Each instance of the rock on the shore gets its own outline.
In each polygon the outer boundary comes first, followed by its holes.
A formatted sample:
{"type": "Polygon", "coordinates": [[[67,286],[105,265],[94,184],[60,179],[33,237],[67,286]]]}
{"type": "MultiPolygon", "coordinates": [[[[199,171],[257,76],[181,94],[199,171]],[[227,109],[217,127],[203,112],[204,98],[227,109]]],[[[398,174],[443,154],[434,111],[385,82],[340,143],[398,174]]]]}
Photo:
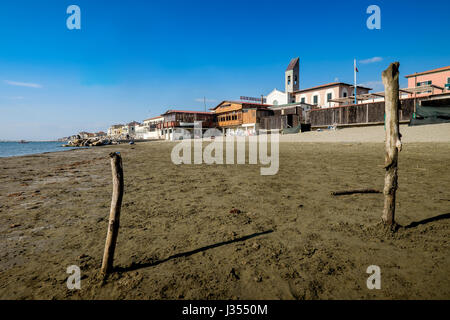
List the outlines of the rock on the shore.
{"type": "Polygon", "coordinates": [[[78,147],[97,146],[108,145],[112,143],[109,139],[91,138],[87,138],[89,139],[77,139],[69,140],[68,144],[63,145],[63,147],[78,147]]]}

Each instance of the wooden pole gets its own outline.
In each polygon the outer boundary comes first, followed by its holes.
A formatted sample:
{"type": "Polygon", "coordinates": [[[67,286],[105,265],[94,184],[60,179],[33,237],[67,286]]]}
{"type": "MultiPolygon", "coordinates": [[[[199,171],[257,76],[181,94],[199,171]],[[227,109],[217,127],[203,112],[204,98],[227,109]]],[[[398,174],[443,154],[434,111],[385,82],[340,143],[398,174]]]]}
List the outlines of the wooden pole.
{"type": "Polygon", "coordinates": [[[382,217],[384,224],[393,228],[395,227],[395,204],[398,175],[398,152],[402,149],[401,136],[399,130],[399,107],[400,103],[399,98],[399,62],[391,63],[386,70],[382,72],[382,79],[385,89],[385,146],[386,150],[385,157],[385,167],[386,171],[385,175],[384,196],[384,211],[382,217]]]}
{"type": "Polygon", "coordinates": [[[101,272],[105,275],[111,272],[113,268],[113,264],[115,248],[119,229],[121,205],[124,191],[124,185],[122,161],[120,153],[110,153],[111,161],[113,184],[113,190],[107,235],[102,263],[101,272]]]}

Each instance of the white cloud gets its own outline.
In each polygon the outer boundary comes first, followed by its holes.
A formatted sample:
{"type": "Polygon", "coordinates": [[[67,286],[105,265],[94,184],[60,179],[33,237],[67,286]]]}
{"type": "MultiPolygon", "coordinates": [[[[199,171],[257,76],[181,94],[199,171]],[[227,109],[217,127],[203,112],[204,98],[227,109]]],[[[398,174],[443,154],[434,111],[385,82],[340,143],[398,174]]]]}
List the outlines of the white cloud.
{"type": "Polygon", "coordinates": [[[195,101],[198,102],[205,102],[203,101],[208,102],[217,102],[217,100],[213,99],[212,99],[196,98],[195,101]]]}
{"type": "Polygon", "coordinates": [[[42,88],[42,85],[33,83],[19,82],[16,81],[4,80],[4,82],[10,85],[17,86],[25,87],[36,88],[42,88]]]}
{"type": "Polygon", "coordinates": [[[367,64],[379,62],[383,60],[383,58],[379,57],[373,57],[368,59],[362,60],[360,60],[359,63],[362,64],[367,64]]]}
{"type": "Polygon", "coordinates": [[[366,82],[362,85],[371,86],[383,85],[382,81],[369,81],[367,82],[366,82]]]}
{"type": "Polygon", "coordinates": [[[361,85],[361,86],[373,88],[374,91],[382,91],[384,89],[383,82],[381,81],[368,81],[359,85],[361,85]]]}

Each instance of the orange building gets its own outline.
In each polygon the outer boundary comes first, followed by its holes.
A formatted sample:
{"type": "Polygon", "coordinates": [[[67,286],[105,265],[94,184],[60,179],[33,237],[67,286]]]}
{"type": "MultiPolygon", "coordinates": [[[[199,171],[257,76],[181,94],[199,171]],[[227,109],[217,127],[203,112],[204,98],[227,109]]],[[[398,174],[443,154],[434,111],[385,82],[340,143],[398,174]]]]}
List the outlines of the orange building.
{"type": "Polygon", "coordinates": [[[449,92],[450,88],[450,66],[440,68],[412,74],[405,76],[408,80],[408,89],[411,88],[415,89],[417,96],[427,95],[435,93],[449,92]],[[425,89],[422,91],[420,87],[425,89]]]}
{"type": "Polygon", "coordinates": [[[226,135],[255,135],[259,129],[260,119],[268,116],[272,113],[270,109],[268,109],[269,105],[239,101],[223,101],[212,109],[216,117],[216,121],[219,128],[221,128],[226,135]]]}

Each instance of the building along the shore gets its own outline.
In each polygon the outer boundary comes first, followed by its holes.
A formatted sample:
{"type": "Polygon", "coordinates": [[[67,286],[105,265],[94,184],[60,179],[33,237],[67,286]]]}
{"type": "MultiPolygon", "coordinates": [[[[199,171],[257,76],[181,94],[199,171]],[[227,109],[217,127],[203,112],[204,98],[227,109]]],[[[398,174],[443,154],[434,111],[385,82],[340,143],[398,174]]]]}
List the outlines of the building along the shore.
{"type": "Polygon", "coordinates": [[[108,137],[119,139],[122,134],[122,129],[124,125],[122,124],[115,124],[108,128],[108,129],[107,133],[108,137]]]}
{"type": "MultiPolygon", "coordinates": [[[[354,97],[346,98],[336,98],[332,100],[339,105],[335,107],[327,109],[312,109],[310,115],[311,127],[314,128],[332,126],[345,126],[382,125],[384,122],[384,111],[385,105],[384,92],[358,94],[356,98],[359,104],[349,104],[354,97]]],[[[415,119],[417,107],[426,105],[432,101],[445,101],[445,99],[450,99],[450,66],[412,74],[405,76],[408,80],[408,87],[399,89],[401,107],[399,111],[399,119],[401,123],[410,123],[411,119],[415,119]]]]}
{"type": "Polygon", "coordinates": [[[264,98],[268,105],[284,105],[295,102],[295,97],[294,92],[299,90],[300,79],[299,70],[299,59],[298,57],[291,60],[285,72],[285,88],[284,92],[275,88],[268,94],[264,98]]]}
{"type": "MultiPolygon", "coordinates": [[[[343,82],[334,82],[303,89],[300,89],[300,61],[298,57],[291,60],[285,72],[285,91],[274,89],[266,96],[261,98],[261,103],[253,102],[225,100],[220,103],[210,112],[177,110],[169,110],[160,116],[144,120],[142,125],[133,122],[125,126],[121,125],[113,125],[108,130],[108,136],[116,138],[136,137],[142,139],[162,139],[173,140],[175,131],[182,128],[190,137],[194,137],[194,127],[196,123],[201,122],[204,131],[210,128],[217,128],[225,135],[253,135],[258,134],[260,129],[267,130],[279,130],[283,132],[297,132],[304,129],[334,126],[369,125],[384,123],[384,92],[369,93],[373,89],[359,85],[356,86],[356,98],[354,94],[354,85],[343,82]]],[[[407,75],[408,83],[408,88],[399,89],[402,106],[400,113],[400,121],[407,122],[415,113],[417,103],[424,99],[432,99],[438,95],[450,95],[450,66],[407,75]]],[[[256,101],[256,97],[247,100],[256,101]]]]}
{"type": "Polygon", "coordinates": [[[157,126],[158,129],[162,130],[162,136],[167,140],[173,140],[177,137],[174,134],[178,128],[181,133],[181,129],[183,129],[183,132],[188,133],[194,139],[194,127],[197,123],[201,123],[203,133],[205,131],[210,128],[215,128],[214,113],[210,112],[193,111],[175,110],[169,110],[162,115],[163,119],[164,118],[163,122],[158,123],[157,126]]]}
{"type": "MultiPolygon", "coordinates": [[[[342,82],[336,82],[324,84],[308,88],[300,89],[300,61],[298,57],[291,60],[284,74],[285,86],[284,92],[275,88],[265,98],[267,104],[275,106],[280,105],[289,105],[293,103],[301,103],[305,105],[313,105],[317,108],[325,108],[337,106],[339,104],[331,100],[338,98],[343,98],[347,99],[346,104],[351,104],[352,103],[351,97],[354,96],[354,85],[342,82]]],[[[368,92],[373,89],[357,85],[357,95],[367,94],[368,92]]]]}
{"type": "Polygon", "coordinates": [[[164,121],[164,117],[162,116],[158,116],[143,120],[143,125],[142,125],[144,129],[142,135],[142,139],[160,139],[164,138],[161,128],[158,128],[158,124],[163,123],[164,121]]]}
{"type": "Polygon", "coordinates": [[[135,136],[134,134],[135,139],[145,139],[144,136],[149,132],[148,127],[144,124],[137,124],[139,125],[135,125],[134,132],[135,130],[135,136]]]}
{"type": "Polygon", "coordinates": [[[96,133],[85,132],[83,131],[84,132],[79,132],[79,134],[78,134],[81,139],[86,139],[96,137],[96,133]]]}
{"type": "Polygon", "coordinates": [[[275,105],[268,108],[271,114],[268,116],[260,118],[260,129],[267,130],[279,130],[282,132],[290,131],[288,132],[298,132],[308,130],[309,116],[309,112],[313,106],[308,104],[302,103],[290,103],[292,104],[279,105],[275,105]]]}
{"type": "Polygon", "coordinates": [[[95,137],[100,138],[104,138],[108,135],[104,132],[102,131],[98,131],[100,132],[96,132],[95,135],[94,133],[95,137]]]}
{"type": "MultiPolygon", "coordinates": [[[[341,98],[345,99],[345,104],[351,104],[354,99],[354,85],[349,84],[342,82],[334,82],[309,88],[298,90],[294,92],[295,97],[295,101],[301,103],[306,103],[314,106],[317,108],[325,108],[334,107],[340,104],[332,101],[337,98],[341,98]]],[[[361,86],[357,86],[357,95],[361,95],[369,93],[369,91],[373,89],[361,86]]]]}
{"type": "Polygon", "coordinates": [[[411,93],[411,96],[420,97],[427,95],[438,93],[450,92],[450,65],[445,67],[439,68],[422,72],[411,74],[404,77],[408,79],[408,89],[415,89],[415,93],[411,93]]]}
{"type": "Polygon", "coordinates": [[[215,115],[218,128],[222,130],[223,134],[228,135],[236,135],[245,136],[257,134],[260,127],[260,122],[261,118],[269,116],[272,114],[269,108],[269,105],[264,104],[239,101],[223,101],[216,106],[216,107],[212,109],[215,115]]]}
{"type": "Polygon", "coordinates": [[[122,129],[121,137],[124,139],[126,139],[135,138],[136,132],[135,130],[137,125],[138,127],[140,124],[139,122],[133,121],[123,126],[122,129]]]}

